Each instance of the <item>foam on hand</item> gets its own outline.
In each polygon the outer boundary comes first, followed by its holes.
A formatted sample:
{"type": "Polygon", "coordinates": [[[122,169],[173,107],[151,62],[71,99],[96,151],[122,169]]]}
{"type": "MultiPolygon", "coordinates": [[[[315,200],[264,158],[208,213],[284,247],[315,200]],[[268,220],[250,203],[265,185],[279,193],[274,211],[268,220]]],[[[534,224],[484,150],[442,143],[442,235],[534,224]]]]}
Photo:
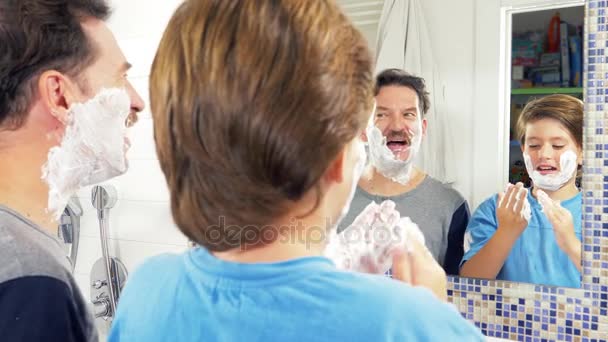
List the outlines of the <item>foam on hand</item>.
{"type": "Polygon", "coordinates": [[[404,248],[411,252],[413,247],[411,241],[415,239],[424,246],[424,236],[416,224],[406,217],[401,217],[395,206],[394,202],[388,200],[379,204],[372,202],[360,213],[351,225],[339,234],[333,233],[330,237],[326,250],[325,255],[334,261],[338,268],[348,270],[367,273],[384,274],[392,265],[392,256],[395,249],[404,248]]]}
{"type": "MultiPolygon", "coordinates": [[[[515,201],[519,201],[519,196],[521,196],[523,192],[524,193],[525,193],[523,201],[524,201],[520,214],[525,220],[529,222],[531,218],[531,206],[528,198],[528,194],[529,190],[526,188],[521,187],[523,188],[519,189],[518,193],[514,195],[515,197],[515,201]]],[[[506,194],[509,189],[516,186],[510,183],[506,186],[504,193],[506,194]]],[[[498,206],[501,206],[505,198],[505,196],[503,196],[501,200],[498,204],[498,206]]]]}
{"type": "Polygon", "coordinates": [[[543,212],[546,212],[553,209],[554,207],[559,205],[557,201],[552,200],[545,192],[537,188],[536,193],[537,197],[540,204],[543,212]]]}

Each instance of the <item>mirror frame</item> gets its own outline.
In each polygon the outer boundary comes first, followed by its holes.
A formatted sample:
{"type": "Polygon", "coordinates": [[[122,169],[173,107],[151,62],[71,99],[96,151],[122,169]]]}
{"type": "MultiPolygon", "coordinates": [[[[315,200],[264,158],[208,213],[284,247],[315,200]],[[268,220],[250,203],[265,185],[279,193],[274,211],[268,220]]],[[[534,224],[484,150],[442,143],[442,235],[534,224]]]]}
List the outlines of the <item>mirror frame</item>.
{"type": "Polygon", "coordinates": [[[583,79],[585,110],[584,130],[583,201],[583,268],[580,288],[569,288],[503,281],[448,276],[448,298],[460,310],[464,317],[474,322],[486,336],[524,341],[548,341],[555,340],[578,341],[603,341],[608,339],[608,177],[604,178],[603,171],[608,175],[608,151],[608,139],[603,139],[604,125],[608,131],[608,115],[604,108],[608,111],[608,88],[604,88],[604,80],[608,67],[608,57],[604,57],[604,47],[608,52],[608,24],[606,20],[607,0],[565,0],[561,1],[525,0],[501,0],[500,29],[501,48],[499,84],[501,116],[501,133],[504,141],[502,154],[503,164],[502,178],[505,185],[508,180],[508,133],[510,116],[511,26],[512,15],[516,13],[585,5],[584,43],[583,54],[584,64],[583,79]]]}

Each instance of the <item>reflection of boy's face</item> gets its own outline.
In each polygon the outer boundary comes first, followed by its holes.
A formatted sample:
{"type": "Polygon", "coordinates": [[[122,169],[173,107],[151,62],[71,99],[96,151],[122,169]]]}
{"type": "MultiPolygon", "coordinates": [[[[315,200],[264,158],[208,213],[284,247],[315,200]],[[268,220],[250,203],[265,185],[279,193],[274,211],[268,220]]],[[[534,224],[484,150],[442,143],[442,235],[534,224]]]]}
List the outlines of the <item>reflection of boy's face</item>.
{"type": "Polygon", "coordinates": [[[422,115],[417,94],[412,88],[398,85],[383,86],[376,96],[377,107],[374,122],[376,126],[387,139],[387,146],[393,153],[396,159],[404,161],[411,160],[418,148],[416,145],[417,138],[425,135],[426,131],[426,119],[422,119],[422,115]]]}
{"type": "Polygon", "coordinates": [[[577,156],[577,163],[582,165],[582,152],[567,129],[558,121],[550,118],[549,118],[544,118],[526,125],[525,138],[525,143],[522,147],[522,151],[530,156],[533,168],[542,175],[550,175],[557,174],[560,170],[560,159],[563,153],[570,150],[575,152],[577,156]]]}

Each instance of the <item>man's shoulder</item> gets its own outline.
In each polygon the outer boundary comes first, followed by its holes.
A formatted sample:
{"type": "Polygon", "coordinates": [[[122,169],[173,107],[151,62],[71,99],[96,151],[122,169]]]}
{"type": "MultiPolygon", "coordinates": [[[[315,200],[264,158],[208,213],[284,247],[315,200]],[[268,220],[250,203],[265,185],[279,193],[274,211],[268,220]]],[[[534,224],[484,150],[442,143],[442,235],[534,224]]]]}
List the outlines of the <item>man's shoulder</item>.
{"type": "Polygon", "coordinates": [[[420,189],[429,193],[431,193],[440,198],[444,201],[454,203],[458,205],[458,206],[465,202],[464,198],[457,190],[453,188],[448,184],[443,183],[427,174],[425,181],[420,184],[420,189]]]}
{"type": "Polygon", "coordinates": [[[28,276],[45,276],[57,279],[69,284],[71,275],[67,255],[61,248],[58,241],[45,234],[13,214],[14,213],[4,210],[0,210],[0,260],[4,260],[0,265],[0,283],[28,276]]]}

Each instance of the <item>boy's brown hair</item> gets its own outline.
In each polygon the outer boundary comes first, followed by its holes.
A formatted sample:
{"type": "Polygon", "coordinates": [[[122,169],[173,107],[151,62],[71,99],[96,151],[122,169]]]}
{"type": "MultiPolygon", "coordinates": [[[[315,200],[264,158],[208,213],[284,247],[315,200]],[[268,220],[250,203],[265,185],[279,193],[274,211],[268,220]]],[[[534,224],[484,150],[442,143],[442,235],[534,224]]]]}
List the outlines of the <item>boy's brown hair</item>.
{"type": "Polygon", "coordinates": [[[372,59],[366,42],[332,0],[286,0],[264,1],[220,0],[188,0],[179,7],[166,29],[153,64],[150,82],[151,106],[158,157],[170,190],[173,217],[178,226],[190,239],[212,251],[223,251],[261,241],[268,224],[287,213],[291,205],[312,189],[316,189],[318,204],[322,196],[319,185],[321,177],[339,153],[364,128],[373,103],[372,59]]]}

